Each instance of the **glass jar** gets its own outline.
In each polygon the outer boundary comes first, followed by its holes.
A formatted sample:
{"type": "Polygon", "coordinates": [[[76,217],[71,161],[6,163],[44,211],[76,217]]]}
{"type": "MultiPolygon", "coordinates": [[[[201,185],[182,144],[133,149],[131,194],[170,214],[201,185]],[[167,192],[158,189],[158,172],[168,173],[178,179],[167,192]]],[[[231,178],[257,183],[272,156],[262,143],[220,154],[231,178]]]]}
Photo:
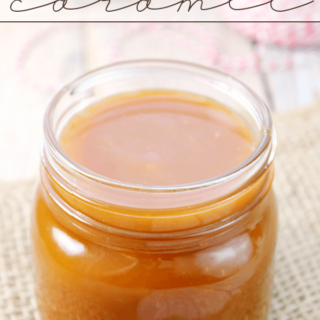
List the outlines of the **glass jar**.
{"type": "Polygon", "coordinates": [[[197,320],[202,319],[263,320],[267,319],[272,281],[272,266],[277,230],[277,210],[271,186],[273,178],[273,162],[276,139],[268,108],[252,91],[231,77],[214,70],[190,64],[170,61],[134,61],[107,66],[90,73],[63,88],[52,101],[45,116],[41,169],[41,181],[37,191],[32,219],[32,232],[37,298],[43,320],[197,320]],[[175,186],[151,187],[120,182],[94,173],[76,163],[59,147],[58,138],[63,127],[73,115],[96,102],[113,95],[125,92],[155,88],[184,91],[211,98],[221,103],[244,119],[252,132],[257,146],[252,154],[239,166],[224,174],[205,181],[175,186]]]}

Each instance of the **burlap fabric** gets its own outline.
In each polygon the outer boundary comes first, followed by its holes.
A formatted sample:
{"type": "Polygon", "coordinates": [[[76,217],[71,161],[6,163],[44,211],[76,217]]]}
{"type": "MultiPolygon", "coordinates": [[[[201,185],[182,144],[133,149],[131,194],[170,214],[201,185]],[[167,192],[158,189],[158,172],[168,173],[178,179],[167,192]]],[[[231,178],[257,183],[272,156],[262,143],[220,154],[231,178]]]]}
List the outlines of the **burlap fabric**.
{"type": "MultiPolygon", "coordinates": [[[[276,161],[275,191],[278,199],[280,228],[276,259],[276,273],[273,294],[273,301],[269,320],[320,320],[320,314],[320,108],[313,108],[307,110],[288,113],[274,116],[274,120],[278,134],[278,147],[276,161]]],[[[29,231],[29,219],[35,182],[21,182],[6,184],[0,184],[0,320],[29,320],[40,319],[38,314],[35,300],[31,265],[29,231]]]]}

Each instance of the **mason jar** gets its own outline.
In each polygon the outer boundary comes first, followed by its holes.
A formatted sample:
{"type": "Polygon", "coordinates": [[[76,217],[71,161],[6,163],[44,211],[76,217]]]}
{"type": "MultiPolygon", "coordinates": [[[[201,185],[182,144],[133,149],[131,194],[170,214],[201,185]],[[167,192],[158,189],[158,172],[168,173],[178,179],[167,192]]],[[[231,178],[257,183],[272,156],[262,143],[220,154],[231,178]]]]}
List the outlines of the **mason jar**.
{"type": "Polygon", "coordinates": [[[274,172],[273,163],[276,141],[276,137],[268,108],[250,89],[228,75],[196,65],[172,61],[149,61],[125,62],[107,66],[86,74],[62,89],[54,98],[47,110],[44,121],[44,136],[41,157],[41,179],[36,193],[32,218],[32,233],[37,300],[43,320],[223,320],[266,320],[271,296],[273,259],[277,232],[277,211],[272,185],[274,172]],[[255,147],[251,155],[239,165],[225,173],[209,179],[180,185],[156,186],[139,185],[111,179],[89,170],[70,158],[60,146],[59,137],[65,125],[73,116],[99,101],[118,94],[154,88],[187,92],[215,100],[243,119],[254,137],[255,147]]]}

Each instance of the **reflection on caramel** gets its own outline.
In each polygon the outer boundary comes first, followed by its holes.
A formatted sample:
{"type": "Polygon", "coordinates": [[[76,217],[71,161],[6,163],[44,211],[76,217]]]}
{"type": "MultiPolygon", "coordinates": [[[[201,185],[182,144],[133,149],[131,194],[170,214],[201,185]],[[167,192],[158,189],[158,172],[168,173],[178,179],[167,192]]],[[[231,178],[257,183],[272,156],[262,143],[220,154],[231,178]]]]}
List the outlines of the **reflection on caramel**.
{"type": "Polygon", "coordinates": [[[118,246],[102,246],[70,231],[56,220],[43,197],[43,191],[39,190],[36,202],[32,233],[35,252],[35,259],[37,294],[41,314],[44,320],[57,320],[62,319],[83,320],[92,319],[103,320],[107,319],[118,320],[130,319],[135,320],[223,320],[227,319],[238,320],[248,319],[253,320],[266,320],[268,310],[272,280],[272,262],[276,236],[276,209],[273,194],[269,192],[253,210],[243,226],[237,224],[226,231],[225,235],[204,236],[196,249],[182,249],[184,240],[177,244],[175,253],[166,252],[165,245],[161,252],[150,253],[147,248],[153,242],[149,240],[141,240],[145,247],[143,251],[132,249],[131,240],[123,238],[118,246]],[[62,243],[66,237],[70,237],[68,244],[62,243]]]}
{"type": "Polygon", "coordinates": [[[206,98],[180,92],[159,91],[145,91],[129,94],[123,94],[104,101],[73,117],[63,131],[60,137],[60,143],[65,152],[78,163],[96,173],[115,180],[137,184],[162,186],[184,184],[209,179],[224,173],[234,168],[240,164],[253,152],[254,144],[250,132],[242,119],[229,111],[218,103],[206,98]]]}
{"type": "MultiPolygon", "coordinates": [[[[58,183],[53,169],[42,170],[42,183],[38,189],[34,208],[32,226],[36,276],[37,298],[43,320],[262,320],[267,319],[272,279],[272,264],[277,228],[277,211],[271,187],[273,171],[271,167],[234,194],[199,205],[155,210],[116,206],[111,203],[95,203],[81,197],[74,188],[73,192],[64,190],[58,183]],[[88,226],[63,210],[62,202],[97,222],[131,232],[147,232],[154,237],[133,238],[129,235],[116,235],[111,232],[88,226]],[[185,231],[187,235],[165,240],[161,237],[173,231],[185,231]],[[200,234],[197,228],[208,226],[214,223],[221,223],[222,229],[214,225],[211,232],[200,234]],[[196,231],[193,237],[186,236],[192,231],[196,231]]],[[[75,116],[67,124],[60,137],[61,145],[69,156],[87,168],[110,178],[127,182],[157,185],[179,184],[207,179],[231,169],[245,160],[252,151],[254,142],[246,125],[239,118],[211,100],[183,93],[150,91],[114,97],[75,116]],[[218,129],[221,136],[215,138],[218,129]],[[159,174],[151,174],[153,169],[159,174]]]]}

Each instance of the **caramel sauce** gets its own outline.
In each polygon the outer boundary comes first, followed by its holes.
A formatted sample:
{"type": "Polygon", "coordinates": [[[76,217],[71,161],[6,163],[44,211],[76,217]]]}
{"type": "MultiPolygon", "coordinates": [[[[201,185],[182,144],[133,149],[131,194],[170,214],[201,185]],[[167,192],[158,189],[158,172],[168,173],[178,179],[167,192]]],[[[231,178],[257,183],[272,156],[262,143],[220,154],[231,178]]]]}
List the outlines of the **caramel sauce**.
{"type": "MultiPolygon", "coordinates": [[[[51,171],[46,169],[36,197],[32,226],[38,303],[43,320],[255,320],[267,320],[272,278],[272,261],[276,238],[277,222],[275,201],[271,188],[272,170],[268,170],[257,179],[235,194],[215,202],[165,210],[149,210],[94,203],[81,199],[77,194],[63,190],[51,175],[51,171]],[[124,230],[156,234],[158,238],[147,238],[133,239],[125,235],[120,236],[86,226],[67,213],[54,199],[53,193],[72,208],[97,222],[124,230]],[[239,212],[243,212],[240,220],[235,218],[221,232],[218,228],[211,233],[162,241],[161,235],[181,229],[189,231],[230,219],[239,212]]],[[[212,100],[187,93],[155,90],[119,95],[100,102],[73,116],[61,132],[59,140],[62,148],[71,159],[93,172],[117,181],[150,186],[163,186],[184,184],[209,179],[227,172],[245,161],[255,148],[255,142],[246,123],[238,116],[212,100]]]]}
{"type": "Polygon", "coordinates": [[[74,160],[84,167],[103,176],[123,182],[151,186],[164,186],[185,184],[213,178],[235,168],[245,160],[254,151],[254,142],[249,130],[243,120],[213,100],[182,92],[159,91],[145,91],[129,94],[123,94],[102,102],[73,117],[64,129],[60,137],[60,143],[65,152],[74,160]]]}

